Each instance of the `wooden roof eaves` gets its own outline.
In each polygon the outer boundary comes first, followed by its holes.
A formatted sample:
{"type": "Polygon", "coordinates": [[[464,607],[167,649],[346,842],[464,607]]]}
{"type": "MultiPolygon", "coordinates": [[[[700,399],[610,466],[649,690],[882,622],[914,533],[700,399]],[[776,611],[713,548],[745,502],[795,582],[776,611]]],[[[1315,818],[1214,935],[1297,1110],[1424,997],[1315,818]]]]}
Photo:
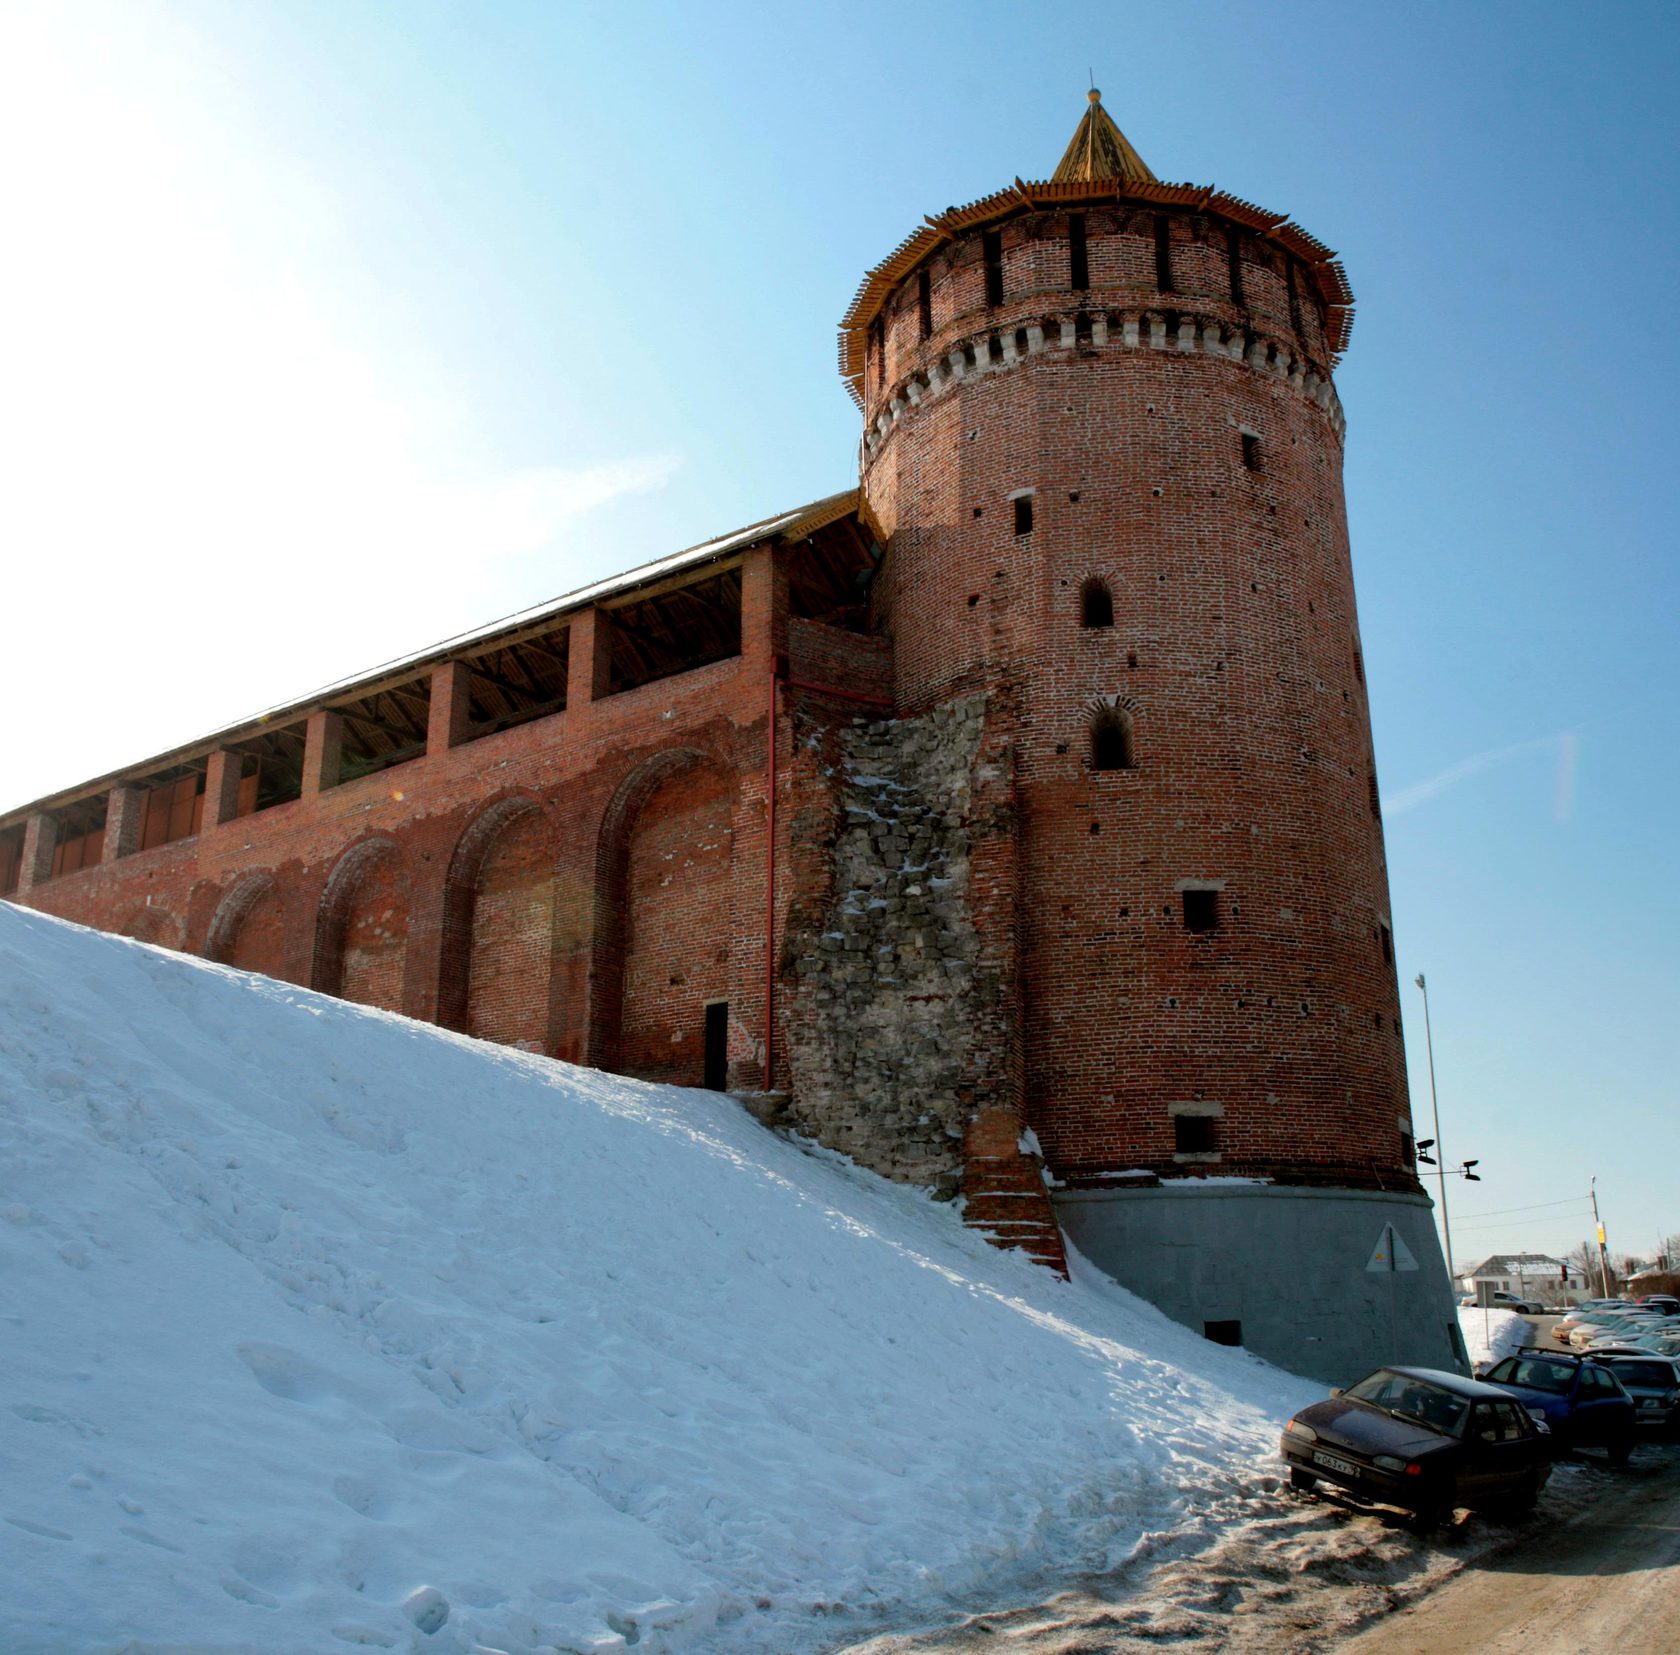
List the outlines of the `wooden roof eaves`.
{"type": "Polygon", "coordinates": [[[65,809],[167,765],[187,762],[305,720],[315,711],[337,701],[365,698],[414,680],[451,660],[462,660],[559,629],[588,607],[657,585],[662,571],[693,573],[730,554],[778,538],[826,508],[837,507],[836,517],[858,506],[858,491],[855,487],[720,536],[446,640],[375,669],[364,677],[339,680],[311,691],[307,696],[221,727],[191,741],[0,812],[0,831],[23,824],[33,814],[65,809]]]}
{"type": "MultiPolygon", "coordinates": [[[[1328,307],[1350,312],[1354,294],[1335,252],[1290,219],[1214,187],[1135,179],[1028,181],[1017,178],[1009,188],[927,218],[923,225],[866,274],[840,323],[838,351],[840,373],[854,402],[862,407],[866,334],[888,294],[944,240],[1019,211],[1080,202],[1132,201],[1215,212],[1275,242],[1306,262],[1328,307]]],[[[1334,356],[1345,349],[1351,316],[1345,317],[1334,356]]]]}

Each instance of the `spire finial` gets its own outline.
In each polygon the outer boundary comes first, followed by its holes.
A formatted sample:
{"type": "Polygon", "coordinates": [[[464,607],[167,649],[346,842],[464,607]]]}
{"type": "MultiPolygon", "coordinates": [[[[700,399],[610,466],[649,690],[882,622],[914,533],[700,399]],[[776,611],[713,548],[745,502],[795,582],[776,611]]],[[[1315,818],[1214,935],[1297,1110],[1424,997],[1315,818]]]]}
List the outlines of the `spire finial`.
{"type": "Polygon", "coordinates": [[[1102,106],[1100,90],[1095,87],[1092,73],[1087,110],[1051,179],[1056,182],[1089,182],[1108,179],[1123,181],[1154,181],[1154,175],[1102,106]]]}

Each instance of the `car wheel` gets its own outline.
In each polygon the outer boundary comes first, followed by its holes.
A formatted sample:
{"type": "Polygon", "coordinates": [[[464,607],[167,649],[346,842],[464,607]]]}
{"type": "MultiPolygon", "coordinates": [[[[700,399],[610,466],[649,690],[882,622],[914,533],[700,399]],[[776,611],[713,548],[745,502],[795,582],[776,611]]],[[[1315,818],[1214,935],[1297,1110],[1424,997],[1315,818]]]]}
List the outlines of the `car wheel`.
{"type": "Polygon", "coordinates": [[[1308,1492],[1316,1488],[1319,1479],[1315,1474],[1299,1467],[1290,1467],[1290,1484],[1294,1489],[1304,1492],[1308,1492]]]}
{"type": "Polygon", "coordinates": [[[1539,1498],[1542,1482],[1539,1472],[1533,1472],[1508,1495],[1497,1502],[1493,1507],[1494,1513],[1508,1520],[1519,1520],[1532,1514],[1539,1498]]]}
{"type": "Polygon", "coordinates": [[[1426,1505],[1417,1509],[1412,1513],[1410,1526],[1415,1534],[1423,1535],[1451,1521],[1457,1504],[1456,1484],[1449,1482],[1439,1490],[1436,1496],[1426,1505]]]}

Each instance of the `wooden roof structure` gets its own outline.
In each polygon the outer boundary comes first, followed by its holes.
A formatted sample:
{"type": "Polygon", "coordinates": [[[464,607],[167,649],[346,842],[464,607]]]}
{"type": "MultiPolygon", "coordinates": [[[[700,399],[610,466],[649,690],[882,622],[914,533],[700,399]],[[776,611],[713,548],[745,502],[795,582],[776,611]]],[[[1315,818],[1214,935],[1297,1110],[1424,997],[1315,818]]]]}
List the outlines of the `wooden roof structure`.
{"type": "MultiPolygon", "coordinates": [[[[147,778],[225,748],[292,765],[302,764],[302,721],[322,707],[339,712],[365,763],[375,766],[424,751],[431,669],[449,660],[462,660],[470,668],[473,712],[486,726],[504,725],[565,702],[565,653],[559,637],[570,618],[591,605],[610,610],[622,632],[639,626],[639,656],[614,663],[627,679],[656,667],[659,649],[671,647],[670,618],[692,627],[699,616],[698,596],[738,601],[740,559],[751,547],[773,541],[795,551],[789,581],[809,613],[822,596],[838,604],[856,570],[870,564],[871,531],[854,521],[861,506],[855,487],[782,513],[370,669],[146,759],[0,813],[0,832],[23,823],[31,813],[85,804],[103,810],[105,792],[116,784],[147,778]]],[[[731,652],[725,636],[706,634],[705,647],[731,652]]]]}
{"type": "Polygon", "coordinates": [[[1051,178],[1051,182],[1089,182],[1099,179],[1131,180],[1141,182],[1156,182],[1156,177],[1101,105],[1101,92],[1094,88],[1088,93],[1089,107],[1051,178]]]}
{"type": "Polygon", "coordinates": [[[1325,305],[1327,341],[1332,363],[1340,360],[1351,332],[1354,296],[1337,254],[1284,214],[1269,210],[1211,186],[1165,183],[1157,179],[1103,108],[1094,90],[1087,110],[1051,180],[1031,182],[1016,178],[1011,186],[967,205],[925,216],[924,223],[865,276],[839,327],[839,368],[852,399],[862,408],[869,328],[894,290],[942,245],[967,232],[1026,211],[1122,202],[1184,208],[1216,214],[1275,244],[1302,261],[1325,305]]]}

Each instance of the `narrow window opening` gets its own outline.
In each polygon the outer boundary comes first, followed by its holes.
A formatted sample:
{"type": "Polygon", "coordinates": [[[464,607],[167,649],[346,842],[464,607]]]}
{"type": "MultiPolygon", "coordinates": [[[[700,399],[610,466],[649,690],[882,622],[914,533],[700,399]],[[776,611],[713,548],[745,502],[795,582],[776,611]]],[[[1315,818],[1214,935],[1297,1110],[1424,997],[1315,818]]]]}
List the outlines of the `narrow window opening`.
{"type": "Polygon", "coordinates": [[[1070,270],[1070,287],[1076,291],[1085,291],[1089,286],[1088,248],[1085,215],[1081,213],[1070,214],[1069,223],[1070,270]]]}
{"type": "Polygon", "coordinates": [[[920,337],[925,340],[931,335],[933,329],[930,273],[925,268],[919,273],[918,284],[918,308],[920,337]]]}
{"type": "Polygon", "coordinates": [[[1304,337],[1305,331],[1297,284],[1296,260],[1292,257],[1287,260],[1287,291],[1290,317],[1293,329],[1297,337],[1304,337]]]}
{"type": "Polygon", "coordinates": [[[1228,273],[1230,296],[1233,304],[1239,307],[1245,305],[1242,271],[1242,239],[1240,230],[1233,228],[1228,231],[1228,273]]]}
{"type": "Polygon", "coordinates": [[[1187,889],[1181,892],[1184,929],[1200,933],[1217,929],[1219,922],[1218,891],[1209,889],[1187,889]]]}
{"type": "Polygon", "coordinates": [[[723,1091],[727,1084],[727,1043],[728,1001],[710,1002],[704,1007],[704,1050],[703,1085],[708,1090],[723,1091]]]}
{"type": "Polygon", "coordinates": [[[1134,768],[1134,759],[1131,724],[1128,715],[1118,709],[1104,709],[1092,723],[1092,768],[1101,772],[1134,768]]]}
{"type": "Polygon", "coordinates": [[[1243,465],[1248,471],[1257,472],[1262,471],[1261,454],[1261,442],[1259,436],[1244,431],[1241,435],[1241,448],[1243,465]]]}
{"type": "Polygon", "coordinates": [[[1179,1114],[1174,1117],[1175,1153],[1186,1155],[1206,1155],[1218,1153],[1218,1120],[1216,1116],[1197,1114],[1179,1114]]]}
{"type": "Polygon", "coordinates": [[[1016,497],[1013,502],[1014,518],[1014,532],[1016,536],[1024,536],[1033,530],[1033,501],[1030,495],[1016,497]]]}
{"type": "Polygon", "coordinates": [[[982,237],[985,272],[986,303],[990,308],[1002,304],[1004,295],[1001,232],[986,231],[982,237]]]}
{"type": "Polygon", "coordinates": [[[1169,220],[1166,215],[1154,216],[1155,261],[1157,289],[1162,292],[1171,292],[1173,287],[1169,220]]]}
{"type": "Polygon", "coordinates": [[[1077,345],[1089,345],[1093,338],[1093,324],[1091,314],[1082,310],[1075,315],[1075,339],[1077,345]]]}
{"type": "Polygon", "coordinates": [[[1204,1337],[1210,1342],[1229,1347],[1242,1347],[1242,1325],[1240,1320],[1239,1319],[1204,1321],[1204,1337]]]}
{"type": "Polygon", "coordinates": [[[1082,590],[1082,626],[1086,628],[1108,628],[1113,626],[1113,606],[1111,594],[1106,584],[1099,579],[1093,578],[1086,582],[1082,590]]]}
{"type": "Polygon", "coordinates": [[[1000,337],[994,332],[988,340],[988,359],[992,362],[1001,362],[1003,358],[1003,349],[1000,337]]]}
{"type": "Polygon", "coordinates": [[[1391,930],[1387,924],[1379,924],[1378,928],[1380,948],[1383,961],[1385,965],[1393,966],[1394,956],[1391,930]]]}

